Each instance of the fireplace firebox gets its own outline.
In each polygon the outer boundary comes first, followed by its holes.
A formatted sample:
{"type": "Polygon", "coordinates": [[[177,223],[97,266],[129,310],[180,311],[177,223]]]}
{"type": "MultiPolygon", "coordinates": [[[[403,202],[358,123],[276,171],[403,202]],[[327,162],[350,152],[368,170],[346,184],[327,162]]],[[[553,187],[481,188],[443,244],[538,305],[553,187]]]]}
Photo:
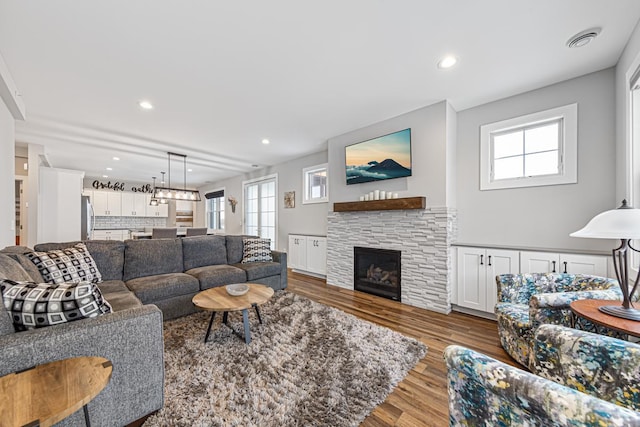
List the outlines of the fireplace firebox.
{"type": "Polygon", "coordinates": [[[383,249],[359,247],[354,247],[354,289],[360,291],[387,298],[401,302],[401,251],[383,249]]]}

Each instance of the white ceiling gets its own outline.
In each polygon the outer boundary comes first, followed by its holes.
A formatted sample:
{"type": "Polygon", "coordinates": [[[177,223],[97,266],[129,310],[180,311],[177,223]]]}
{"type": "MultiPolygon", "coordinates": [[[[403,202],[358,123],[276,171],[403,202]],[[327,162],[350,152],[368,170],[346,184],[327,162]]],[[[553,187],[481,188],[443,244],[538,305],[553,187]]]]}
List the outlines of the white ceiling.
{"type": "MultiPolygon", "coordinates": [[[[87,176],[146,182],[167,168],[167,150],[188,155],[189,185],[198,185],[251,170],[253,165],[272,165],[324,149],[329,138],[448,98],[457,111],[615,65],[640,16],[639,0],[481,0],[320,0],[221,1],[115,0],[99,2],[75,0],[0,0],[0,51],[27,105],[27,122],[17,124],[17,141],[43,144],[53,167],[86,170],[87,176]],[[602,27],[601,35],[585,48],[569,49],[564,44],[570,36],[591,27],[602,27]],[[450,52],[461,59],[452,70],[439,70],[435,63],[450,52]],[[142,112],[136,102],[148,98],[156,108],[142,112]],[[268,147],[260,143],[263,137],[272,140],[268,147]]],[[[182,180],[182,163],[172,163],[172,172],[182,180]]]]}

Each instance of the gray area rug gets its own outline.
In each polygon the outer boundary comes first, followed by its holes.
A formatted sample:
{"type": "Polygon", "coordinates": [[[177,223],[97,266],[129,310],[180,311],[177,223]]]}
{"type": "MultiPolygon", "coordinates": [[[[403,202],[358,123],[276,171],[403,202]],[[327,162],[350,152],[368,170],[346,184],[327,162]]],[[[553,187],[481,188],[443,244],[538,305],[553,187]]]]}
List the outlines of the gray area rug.
{"type": "Polygon", "coordinates": [[[394,388],[426,353],[426,346],[418,341],[295,294],[279,290],[269,302],[260,307],[264,324],[259,324],[254,311],[250,312],[252,342],[248,346],[231,329],[239,333],[243,330],[241,313],[229,313],[229,327],[220,324],[221,316],[217,315],[208,344],[203,342],[210,314],[204,312],[165,322],[165,407],[146,421],[145,426],[357,426],[394,388]]]}

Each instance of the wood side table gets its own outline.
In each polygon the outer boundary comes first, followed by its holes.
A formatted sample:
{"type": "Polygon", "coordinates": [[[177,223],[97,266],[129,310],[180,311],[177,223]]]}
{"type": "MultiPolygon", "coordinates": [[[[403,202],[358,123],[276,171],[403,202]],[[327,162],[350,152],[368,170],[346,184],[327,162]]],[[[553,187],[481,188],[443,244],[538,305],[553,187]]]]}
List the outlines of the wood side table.
{"type": "Polygon", "coordinates": [[[109,360],[99,357],[77,357],[52,362],[0,377],[0,413],[2,417],[0,424],[4,426],[33,426],[48,427],[66,418],[83,407],[86,425],[90,426],[87,404],[99,394],[110,381],[113,366],[109,360]]]}
{"type": "Polygon", "coordinates": [[[247,283],[249,290],[246,294],[239,296],[233,296],[229,294],[224,286],[208,289],[199,293],[193,297],[192,302],[198,308],[212,312],[204,342],[207,342],[216,313],[217,312],[223,312],[223,323],[227,324],[228,312],[233,311],[242,311],[245,343],[250,345],[251,339],[248,317],[248,309],[255,308],[259,323],[263,322],[257,305],[267,302],[274,294],[274,290],[270,287],[263,285],[251,283],[247,283]]]}
{"type": "Polygon", "coordinates": [[[617,317],[601,312],[598,307],[610,305],[621,305],[622,301],[610,300],[601,300],[585,299],[575,301],[570,304],[570,308],[575,315],[579,317],[587,320],[593,323],[626,335],[640,337],[640,321],[636,321],[617,317]]]}

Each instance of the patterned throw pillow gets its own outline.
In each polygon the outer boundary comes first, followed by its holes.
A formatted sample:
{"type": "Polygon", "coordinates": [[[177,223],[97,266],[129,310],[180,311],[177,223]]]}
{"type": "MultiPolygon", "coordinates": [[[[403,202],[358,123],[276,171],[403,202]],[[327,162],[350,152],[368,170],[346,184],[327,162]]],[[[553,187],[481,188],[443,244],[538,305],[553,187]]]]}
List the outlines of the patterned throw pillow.
{"type": "Polygon", "coordinates": [[[31,252],[26,254],[29,259],[34,263],[40,272],[45,282],[53,284],[66,283],[76,283],[85,282],[98,283],[102,282],[102,277],[93,258],[87,249],[85,243],[79,243],[72,247],[60,250],[53,250],[46,252],[31,252]]]}
{"type": "Polygon", "coordinates": [[[67,283],[57,284],[37,284],[30,282],[17,282],[6,280],[0,280],[0,287],[5,307],[10,314],[16,330],[20,331],[48,326],[82,319],[95,317],[112,312],[112,308],[103,297],[101,292],[96,284],[85,282],[74,284],[67,283]]]}
{"type": "Polygon", "coordinates": [[[269,262],[273,260],[270,247],[270,239],[264,238],[243,238],[243,257],[241,263],[260,262],[269,262]]]}

